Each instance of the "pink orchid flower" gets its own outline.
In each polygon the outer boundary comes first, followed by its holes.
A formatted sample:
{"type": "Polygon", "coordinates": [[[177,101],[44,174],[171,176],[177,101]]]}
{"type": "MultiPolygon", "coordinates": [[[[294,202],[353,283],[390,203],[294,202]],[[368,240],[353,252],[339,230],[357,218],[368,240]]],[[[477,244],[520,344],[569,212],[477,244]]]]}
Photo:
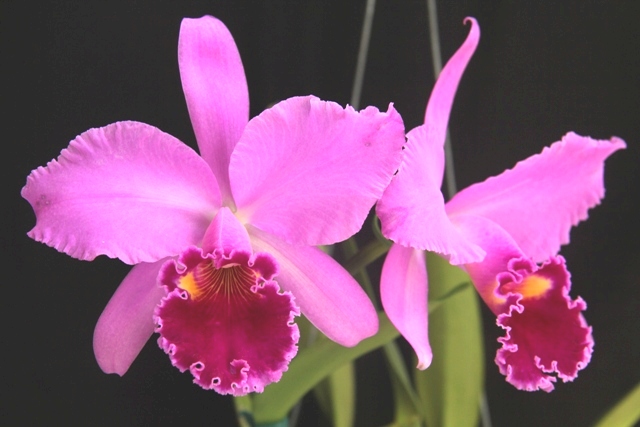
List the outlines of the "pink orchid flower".
{"type": "Polygon", "coordinates": [[[198,384],[225,394],[244,395],[279,379],[297,350],[298,330],[292,319],[301,311],[328,337],[348,347],[377,332],[377,312],[358,284],[336,261],[313,246],[329,244],[346,239],[359,230],[373,204],[379,199],[400,163],[405,137],[401,118],[391,105],[385,114],[372,107],[359,112],[310,96],[287,99],[250,120],[247,85],[239,53],[229,30],[214,17],[182,20],[177,55],[184,92],[201,156],[173,137],[149,125],[136,122],[119,122],[80,134],[57,159],[31,173],[22,192],[33,208],[38,221],[29,236],[75,258],[89,261],[102,254],[135,266],[120,285],[98,321],[94,335],[95,357],[104,372],[124,374],[155,329],[160,333],[159,343],[180,371],[190,370],[198,384]]]}
{"type": "Polygon", "coordinates": [[[424,124],[409,132],[404,162],[377,206],[383,234],[394,242],[385,261],[381,279],[381,296],[384,308],[393,323],[414,348],[419,360],[418,368],[425,369],[431,362],[432,354],[427,335],[427,272],[423,250],[430,250],[447,256],[451,264],[463,266],[485,302],[497,317],[497,323],[507,334],[498,340],[504,345],[497,353],[496,362],[508,381],[520,389],[552,391],[557,376],[566,382],[574,379],[590,360],[593,344],[591,332],[581,313],[587,306],[581,298],[572,300],[569,295],[571,284],[564,258],[557,254],[561,245],[569,242],[569,229],[586,218],[588,209],[598,204],[604,195],[603,175],[604,161],[609,155],[626,145],[621,139],[595,140],[570,133],[540,153],[517,164],[513,169],[462,190],[445,205],[441,189],[444,166],[444,140],[453,98],[463,72],[479,41],[480,33],[476,20],[469,18],[471,29],[467,39],[442,70],[427,105],[424,124]]]}

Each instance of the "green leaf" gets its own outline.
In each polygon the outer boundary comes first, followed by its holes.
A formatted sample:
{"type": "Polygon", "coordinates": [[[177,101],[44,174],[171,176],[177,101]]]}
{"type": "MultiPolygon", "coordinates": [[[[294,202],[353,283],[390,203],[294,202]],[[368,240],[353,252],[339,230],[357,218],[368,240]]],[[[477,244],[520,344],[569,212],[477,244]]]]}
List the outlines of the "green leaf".
{"type": "Polygon", "coordinates": [[[246,395],[244,396],[237,396],[233,398],[238,423],[240,427],[254,427],[254,421],[252,413],[252,395],[246,395]]]}
{"type": "Polygon", "coordinates": [[[289,426],[289,422],[288,418],[285,418],[279,421],[267,423],[258,423],[254,426],[256,427],[287,427],[289,426]]]}
{"type": "MultiPolygon", "coordinates": [[[[383,347],[385,356],[390,368],[389,370],[394,400],[395,413],[393,426],[399,427],[422,426],[421,420],[426,419],[425,409],[411,382],[406,366],[396,342],[391,342],[383,347]]],[[[431,299],[429,306],[429,311],[430,315],[441,306],[447,300],[470,286],[468,282],[464,282],[447,291],[447,292],[436,299],[431,299]]]]}
{"type": "Polygon", "coordinates": [[[476,427],[479,417],[479,404],[484,384],[484,359],[480,313],[478,297],[472,285],[460,288],[460,284],[469,281],[468,277],[461,269],[449,265],[447,261],[434,254],[427,253],[427,262],[429,277],[429,293],[430,309],[433,301],[440,302],[444,296],[448,296],[445,302],[429,316],[430,341],[434,356],[432,364],[426,371],[415,371],[416,388],[425,408],[427,426],[432,427],[476,427]]]}
{"type": "Polygon", "coordinates": [[[416,392],[413,387],[401,353],[395,341],[384,346],[384,351],[387,362],[389,366],[389,371],[394,399],[394,407],[395,411],[394,420],[394,424],[399,425],[412,425],[424,417],[421,403],[416,392]]]}
{"type": "Polygon", "coordinates": [[[332,373],[313,390],[321,408],[332,422],[331,426],[338,427],[350,427],[354,424],[355,414],[356,384],[355,383],[355,368],[353,362],[345,364],[332,373]]]}
{"type": "Polygon", "coordinates": [[[342,249],[347,257],[349,258],[344,266],[349,273],[355,276],[362,271],[369,265],[387,253],[391,245],[391,242],[384,240],[376,240],[369,243],[359,250],[355,244],[355,240],[353,238],[347,240],[341,244],[342,249]]]}
{"type": "Polygon", "coordinates": [[[374,290],[366,269],[369,264],[375,261],[387,252],[390,246],[390,242],[377,240],[371,242],[360,250],[354,236],[340,243],[340,247],[344,255],[348,259],[344,266],[347,271],[357,280],[377,308],[374,290]]]}
{"type": "Polygon", "coordinates": [[[640,419],[640,382],[621,400],[602,417],[594,427],[630,427],[635,425],[640,419]]]}
{"type": "Polygon", "coordinates": [[[364,340],[355,347],[344,347],[322,336],[315,343],[300,351],[290,364],[288,370],[279,382],[269,385],[262,394],[255,395],[253,401],[253,414],[258,425],[283,419],[289,411],[304,395],[329,374],[346,363],[355,359],[395,339],[399,334],[384,314],[379,314],[380,325],[378,333],[374,336],[364,340]]]}

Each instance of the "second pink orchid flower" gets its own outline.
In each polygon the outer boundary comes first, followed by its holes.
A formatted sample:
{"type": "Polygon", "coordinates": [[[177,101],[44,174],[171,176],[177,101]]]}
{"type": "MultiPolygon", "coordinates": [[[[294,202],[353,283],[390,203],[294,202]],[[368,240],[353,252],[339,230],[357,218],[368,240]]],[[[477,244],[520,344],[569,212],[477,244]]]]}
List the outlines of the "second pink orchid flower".
{"type": "Polygon", "coordinates": [[[394,242],[382,268],[381,295],[384,308],[390,319],[416,351],[420,370],[429,367],[432,357],[427,331],[427,268],[423,251],[430,250],[446,256],[452,265],[459,265],[466,271],[484,300],[497,317],[497,322],[507,333],[500,341],[504,345],[497,353],[496,362],[508,381],[520,389],[552,391],[556,376],[565,381],[572,380],[590,360],[593,344],[591,332],[582,315],[586,305],[580,297],[574,300],[569,296],[571,284],[565,261],[558,253],[561,245],[569,242],[569,229],[586,218],[588,209],[598,204],[604,195],[603,172],[605,158],[626,145],[621,139],[596,140],[571,133],[542,152],[519,163],[513,169],[462,190],[446,204],[440,189],[443,180],[445,134],[453,99],[463,72],[478,45],[480,34],[477,22],[469,17],[471,29],[467,39],[442,70],[427,105],[424,124],[408,132],[404,163],[376,207],[383,234],[394,242]]]}

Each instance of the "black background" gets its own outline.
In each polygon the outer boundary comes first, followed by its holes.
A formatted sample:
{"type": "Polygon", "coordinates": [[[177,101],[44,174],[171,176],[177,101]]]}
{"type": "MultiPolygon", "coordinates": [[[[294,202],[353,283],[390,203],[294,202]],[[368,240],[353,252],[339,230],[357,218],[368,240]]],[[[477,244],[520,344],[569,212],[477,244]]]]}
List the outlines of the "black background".
{"type": "MultiPolygon", "coordinates": [[[[192,386],[190,375],[179,373],[152,339],[124,377],[102,374],[93,357],[92,332],[98,316],[129,267],[102,257],[91,263],[74,260],[25,236],[36,220],[30,207],[18,194],[29,172],[57,156],[76,135],[88,129],[127,119],[147,122],[193,146],[195,141],[180,85],[176,53],[180,18],[212,14],[225,22],[236,39],[244,64],[249,85],[252,117],[276,100],[309,93],[344,104],[349,102],[364,6],[364,0],[350,2],[146,1],[114,2],[2,2],[4,161],[9,171],[9,235],[3,239],[6,263],[3,301],[3,406],[9,425],[234,425],[231,399],[192,386]]],[[[515,3],[471,0],[438,4],[443,57],[448,59],[469,32],[461,21],[468,15],[477,17],[482,31],[481,43],[461,82],[450,122],[459,188],[495,175],[571,131],[598,138],[618,136],[626,140],[629,149],[614,154],[605,167],[606,199],[572,233],[572,243],[562,249],[573,277],[573,296],[580,295],[590,304],[585,316],[593,327],[596,344],[592,362],[572,384],[559,384],[552,394],[519,392],[504,381],[493,361],[500,331],[485,310],[488,401],[495,426],[584,426],[592,422],[640,380],[639,252],[640,66],[640,8],[636,1],[585,2],[581,1],[515,3]]],[[[384,108],[393,100],[409,130],[420,123],[433,82],[425,2],[415,1],[378,1],[361,104],[384,108]]],[[[372,353],[358,362],[358,373],[363,385],[357,416],[358,426],[381,425],[391,421],[391,408],[378,403],[388,398],[388,384],[378,368],[381,357],[372,353]]],[[[306,402],[300,426],[322,425],[313,403],[306,402]]]]}

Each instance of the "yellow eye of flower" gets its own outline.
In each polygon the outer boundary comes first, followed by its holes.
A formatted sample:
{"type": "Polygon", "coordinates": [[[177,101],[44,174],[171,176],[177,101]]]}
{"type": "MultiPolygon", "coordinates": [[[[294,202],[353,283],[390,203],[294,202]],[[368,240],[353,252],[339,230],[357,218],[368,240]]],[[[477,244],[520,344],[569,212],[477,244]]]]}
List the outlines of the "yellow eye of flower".
{"type": "Polygon", "coordinates": [[[526,277],[521,283],[517,284],[512,282],[502,286],[501,293],[515,292],[520,293],[525,299],[542,297],[552,286],[552,281],[549,279],[535,274],[526,277]]]}

